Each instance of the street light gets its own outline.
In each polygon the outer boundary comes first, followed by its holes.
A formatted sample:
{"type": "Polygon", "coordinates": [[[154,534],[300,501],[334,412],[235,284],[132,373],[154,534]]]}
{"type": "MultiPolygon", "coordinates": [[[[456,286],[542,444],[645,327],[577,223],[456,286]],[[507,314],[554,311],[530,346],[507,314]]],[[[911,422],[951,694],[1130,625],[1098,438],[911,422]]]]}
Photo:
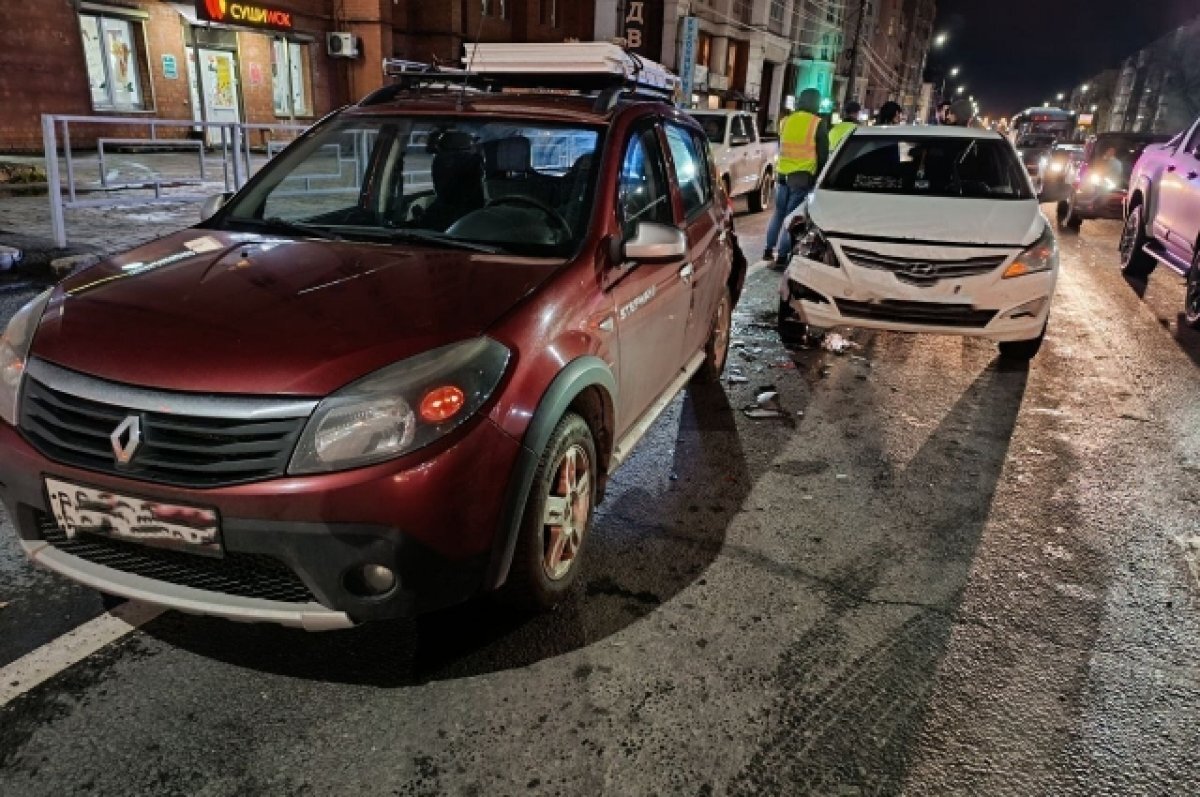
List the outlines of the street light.
{"type": "Polygon", "coordinates": [[[947,43],[949,37],[947,33],[943,32],[936,35],[934,39],[934,46],[939,48],[943,46],[947,43]]]}
{"type": "Polygon", "coordinates": [[[1093,114],[1094,113],[1098,111],[1098,105],[1094,104],[1090,106],[1090,109],[1093,114]]]}
{"type": "Polygon", "coordinates": [[[966,88],[965,86],[959,86],[956,91],[956,93],[961,95],[965,92],[966,88]]]}
{"type": "Polygon", "coordinates": [[[1087,93],[1091,85],[1086,83],[1081,86],[1081,92],[1083,93],[1087,93]]]}
{"type": "Polygon", "coordinates": [[[955,66],[949,71],[949,76],[953,78],[958,76],[961,70],[960,67],[955,66]]]}
{"type": "Polygon", "coordinates": [[[1056,97],[1057,101],[1062,102],[1065,98],[1065,94],[1063,93],[1058,93],[1056,97]]]}

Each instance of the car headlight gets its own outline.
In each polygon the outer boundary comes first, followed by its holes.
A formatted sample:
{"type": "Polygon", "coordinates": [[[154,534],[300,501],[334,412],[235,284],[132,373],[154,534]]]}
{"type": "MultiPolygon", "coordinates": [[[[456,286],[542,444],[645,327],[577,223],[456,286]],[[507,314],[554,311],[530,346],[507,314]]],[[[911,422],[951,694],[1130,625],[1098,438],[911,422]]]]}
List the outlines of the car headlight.
{"type": "Polygon", "coordinates": [[[799,238],[794,251],[803,258],[816,261],[835,268],[840,267],[834,250],[822,233],[815,225],[810,224],[799,238]]]}
{"type": "Polygon", "coordinates": [[[1062,173],[1065,169],[1065,164],[1060,161],[1055,161],[1050,168],[1051,173],[1055,174],[1062,173]]]}
{"type": "Polygon", "coordinates": [[[1057,263],[1058,259],[1057,241],[1048,223],[1038,240],[1031,246],[1023,251],[1008,267],[1003,274],[1004,279],[1014,278],[1030,274],[1051,271],[1057,263]]]}
{"type": "Polygon", "coordinates": [[[481,337],[429,351],[386,367],[342,388],[319,403],[302,432],[287,472],[294,475],[326,472],[370,465],[410,453],[439,439],[470,418],[488,399],[504,375],[511,354],[506,347],[490,338],[481,337]]]}
{"type": "Polygon", "coordinates": [[[49,289],[33,299],[14,314],[0,338],[0,419],[16,427],[19,395],[29,352],[36,329],[53,291],[49,289]]]}

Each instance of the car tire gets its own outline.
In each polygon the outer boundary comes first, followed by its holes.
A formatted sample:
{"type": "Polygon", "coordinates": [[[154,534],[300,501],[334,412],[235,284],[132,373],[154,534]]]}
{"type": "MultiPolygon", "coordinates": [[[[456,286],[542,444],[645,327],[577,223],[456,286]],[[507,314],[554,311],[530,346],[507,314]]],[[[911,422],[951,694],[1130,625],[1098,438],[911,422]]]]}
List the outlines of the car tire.
{"type": "Polygon", "coordinates": [[[1200,329],[1200,252],[1197,253],[1186,277],[1185,307],[1184,312],[1186,323],[1193,329],[1200,329]]]}
{"type": "Polygon", "coordinates": [[[715,309],[704,351],[705,359],[693,377],[693,381],[699,383],[714,383],[719,381],[727,362],[732,326],[732,300],[729,288],[725,286],[715,309]]]}
{"type": "Polygon", "coordinates": [[[1143,206],[1139,205],[1131,210],[1126,218],[1119,245],[1119,250],[1121,257],[1121,270],[1124,275],[1134,278],[1147,278],[1153,271],[1158,262],[1143,250],[1147,241],[1145,233],[1143,214],[1143,206]]]}
{"type": "Polygon", "coordinates": [[[998,344],[999,352],[1001,360],[1014,363],[1030,361],[1038,354],[1045,338],[1046,326],[1044,326],[1040,334],[1035,338],[1027,340],[1004,342],[998,344]]]}
{"type": "Polygon", "coordinates": [[[1073,191],[1066,200],[1060,201],[1057,205],[1057,219],[1060,230],[1074,232],[1079,232],[1083,220],[1076,214],[1075,207],[1075,195],[1073,191]]]}
{"type": "Polygon", "coordinates": [[[773,192],[773,182],[770,170],[767,170],[762,177],[759,185],[754,192],[748,195],[748,208],[753,213],[759,213],[767,209],[770,205],[773,192]]]}
{"type": "Polygon", "coordinates": [[[777,318],[777,330],[784,347],[790,349],[798,348],[806,343],[809,333],[808,325],[799,319],[796,313],[787,301],[780,299],[777,318]]]}
{"type": "Polygon", "coordinates": [[[554,608],[568,595],[578,578],[582,551],[591,528],[597,491],[597,458],[592,430],[581,416],[568,411],[558,423],[540,459],[526,503],[512,565],[502,596],[511,604],[528,611],[543,611],[554,608]]]}

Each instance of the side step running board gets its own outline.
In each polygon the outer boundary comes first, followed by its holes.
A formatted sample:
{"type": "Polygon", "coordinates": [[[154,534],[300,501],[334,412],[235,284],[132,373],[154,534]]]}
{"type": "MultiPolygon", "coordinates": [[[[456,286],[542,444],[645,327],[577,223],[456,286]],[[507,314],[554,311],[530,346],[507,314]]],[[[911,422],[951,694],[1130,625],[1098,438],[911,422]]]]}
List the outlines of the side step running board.
{"type": "Polygon", "coordinates": [[[664,392],[615,446],[609,462],[609,473],[613,472],[624,463],[633,449],[657,419],[662,414],[705,361],[706,352],[702,350],[693,357],[683,368],[664,392]]]}
{"type": "Polygon", "coordinates": [[[1166,253],[1160,252],[1152,248],[1151,244],[1148,243],[1143,246],[1142,251],[1164,265],[1170,268],[1180,274],[1185,276],[1190,267],[1187,265],[1182,264],[1166,253]]]}

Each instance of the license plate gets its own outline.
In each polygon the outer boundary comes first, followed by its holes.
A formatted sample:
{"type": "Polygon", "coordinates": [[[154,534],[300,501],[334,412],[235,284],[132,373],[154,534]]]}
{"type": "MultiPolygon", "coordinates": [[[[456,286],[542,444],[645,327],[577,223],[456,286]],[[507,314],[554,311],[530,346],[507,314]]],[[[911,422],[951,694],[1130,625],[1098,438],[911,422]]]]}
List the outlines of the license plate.
{"type": "Polygon", "coordinates": [[[48,477],[45,482],[51,510],[59,526],[70,539],[80,533],[93,534],[158,547],[217,557],[223,555],[218,514],[214,509],[166,503],[73,484],[48,477]]]}

